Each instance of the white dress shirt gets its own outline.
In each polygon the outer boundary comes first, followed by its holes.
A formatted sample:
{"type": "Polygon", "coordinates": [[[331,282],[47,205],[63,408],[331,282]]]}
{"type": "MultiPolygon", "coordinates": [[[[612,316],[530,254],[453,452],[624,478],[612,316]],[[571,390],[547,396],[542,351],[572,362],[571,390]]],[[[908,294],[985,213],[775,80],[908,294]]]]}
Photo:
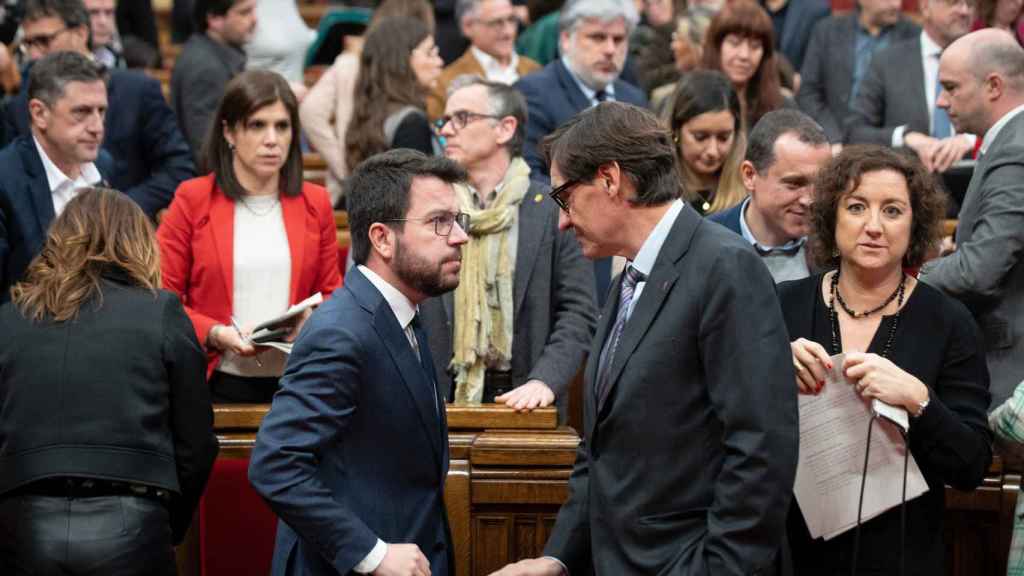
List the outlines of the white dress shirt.
{"type": "MultiPolygon", "coordinates": [[[[590,102],[592,106],[596,106],[599,102],[596,97],[598,92],[586,84],[579,78],[573,69],[568,58],[563,55],[562,62],[579,88],[590,102]]],[[[605,101],[616,101],[615,97],[614,82],[610,82],[603,90],[606,95],[605,101]]]]}
{"type": "Polygon", "coordinates": [[[80,189],[96,186],[101,183],[102,178],[94,163],[90,162],[81,164],[79,176],[73,180],[63,173],[49,157],[37,139],[33,135],[33,140],[42,162],[47,179],[49,188],[51,192],[55,216],[59,216],[68,202],[75,196],[80,189]]]}
{"type": "MultiPolygon", "coordinates": [[[[684,208],[683,202],[678,199],[673,202],[646,239],[631,264],[636,269],[643,274],[648,279],[662,247],[668,236],[679,214],[684,208]]],[[[626,317],[627,321],[640,298],[646,284],[646,279],[637,283],[626,317]]]]}
{"type": "Polygon", "coordinates": [[[979,158],[986,153],[994,140],[1005,126],[1015,117],[1024,111],[1024,104],[1015,108],[1003,116],[994,124],[986,132],[979,150],[979,158]]]}
{"type": "Polygon", "coordinates": [[[513,51],[510,62],[508,66],[504,66],[495,58],[483,51],[471,45],[470,50],[473,56],[483,69],[487,80],[511,85],[519,79],[519,75],[517,69],[519,58],[516,52],[513,51]]]}

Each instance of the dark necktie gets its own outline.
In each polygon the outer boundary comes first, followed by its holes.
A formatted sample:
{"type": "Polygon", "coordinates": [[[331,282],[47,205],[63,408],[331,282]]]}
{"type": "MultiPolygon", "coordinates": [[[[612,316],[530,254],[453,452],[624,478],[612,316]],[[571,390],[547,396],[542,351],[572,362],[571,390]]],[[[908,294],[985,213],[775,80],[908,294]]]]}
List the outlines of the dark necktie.
{"type": "Polygon", "coordinates": [[[646,276],[630,264],[624,271],[620,289],[620,300],[615,322],[605,342],[599,364],[596,390],[598,406],[602,405],[609,386],[609,373],[620,338],[629,313],[629,308],[632,301],[635,289],[638,283],[646,280],[646,276]]]}
{"type": "Polygon", "coordinates": [[[431,357],[427,337],[420,321],[420,316],[416,314],[411,323],[416,341],[416,346],[414,351],[418,355],[420,363],[427,381],[430,385],[429,392],[434,400],[434,404],[435,412],[439,412],[436,387],[436,381],[433,363],[431,357]]]}
{"type": "Polygon", "coordinates": [[[755,243],[753,245],[757,253],[761,256],[777,255],[794,256],[799,253],[805,242],[801,241],[802,242],[792,242],[784,246],[768,248],[763,247],[759,244],[755,243]]]}
{"type": "Polygon", "coordinates": [[[603,89],[596,91],[594,98],[599,103],[604,102],[608,100],[608,93],[603,89]]]}

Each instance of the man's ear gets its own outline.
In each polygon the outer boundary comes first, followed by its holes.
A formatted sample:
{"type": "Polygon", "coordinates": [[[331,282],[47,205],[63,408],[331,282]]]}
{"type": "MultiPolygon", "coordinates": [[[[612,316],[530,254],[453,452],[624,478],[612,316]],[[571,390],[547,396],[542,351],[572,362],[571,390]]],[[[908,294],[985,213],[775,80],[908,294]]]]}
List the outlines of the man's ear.
{"type": "Polygon", "coordinates": [[[990,102],[997,100],[1002,96],[1005,91],[1005,81],[1003,77],[995,73],[990,73],[982,82],[982,86],[985,99],[990,102]]]}
{"type": "Polygon", "coordinates": [[[68,30],[67,33],[73,35],[77,40],[76,44],[83,52],[89,52],[90,48],[90,31],[88,26],[83,25],[68,30]]]}
{"type": "Polygon", "coordinates": [[[603,188],[604,192],[610,196],[620,196],[623,190],[623,184],[625,176],[618,162],[613,161],[598,167],[596,174],[596,185],[603,188]]]}
{"type": "Polygon", "coordinates": [[[518,122],[516,118],[511,116],[505,116],[499,120],[497,125],[499,129],[497,140],[497,144],[502,146],[508,143],[515,135],[518,126],[518,122]]]}
{"type": "Polygon", "coordinates": [[[48,127],[50,110],[45,103],[38,99],[31,99],[28,104],[30,117],[30,120],[33,126],[44,130],[48,127]]]}
{"type": "Polygon", "coordinates": [[[753,193],[755,186],[755,178],[757,174],[756,168],[754,166],[750,161],[744,160],[741,164],[740,169],[740,173],[743,184],[748,193],[753,193]]]}
{"type": "Polygon", "coordinates": [[[384,262],[388,262],[392,260],[395,254],[397,241],[397,235],[394,229],[380,222],[375,222],[369,227],[368,234],[371,246],[371,252],[376,252],[384,262]]]}

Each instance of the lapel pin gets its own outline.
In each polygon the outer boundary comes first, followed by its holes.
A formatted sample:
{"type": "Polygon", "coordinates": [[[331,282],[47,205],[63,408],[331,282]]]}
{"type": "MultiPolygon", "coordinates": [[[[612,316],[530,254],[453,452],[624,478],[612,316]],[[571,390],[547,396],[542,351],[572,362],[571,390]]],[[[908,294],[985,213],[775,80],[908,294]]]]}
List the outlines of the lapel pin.
{"type": "Polygon", "coordinates": [[[535,203],[541,203],[543,200],[543,194],[541,194],[537,193],[534,199],[535,203]]]}
{"type": "Polygon", "coordinates": [[[667,292],[669,288],[670,284],[669,281],[664,281],[661,286],[661,288],[663,292],[667,292]]]}

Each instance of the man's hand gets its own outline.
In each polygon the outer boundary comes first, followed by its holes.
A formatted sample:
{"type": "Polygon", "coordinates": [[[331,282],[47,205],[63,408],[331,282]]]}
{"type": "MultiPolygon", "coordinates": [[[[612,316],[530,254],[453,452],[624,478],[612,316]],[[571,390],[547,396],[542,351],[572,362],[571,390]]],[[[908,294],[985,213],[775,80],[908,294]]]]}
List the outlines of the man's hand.
{"type": "Polygon", "coordinates": [[[427,559],[416,544],[388,544],[386,553],[378,568],[372,572],[373,576],[430,576],[431,572],[427,559]]]}
{"type": "Polygon", "coordinates": [[[532,379],[520,386],[502,395],[495,397],[495,403],[504,403],[509,407],[519,411],[529,411],[539,407],[545,407],[550,405],[554,400],[554,392],[543,382],[536,379],[532,379]]]}
{"type": "Polygon", "coordinates": [[[933,161],[933,157],[935,149],[939,144],[939,140],[927,135],[916,132],[911,132],[904,135],[904,145],[913,150],[917,155],[928,172],[934,172],[933,161]]]}
{"type": "Polygon", "coordinates": [[[522,560],[513,564],[506,565],[505,567],[491,574],[491,576],[563,576],[565,573],[561,564],[550,558],[535,558],[522,560]]]}
{"type": "Polygon", "coordinates": [[[963,158],[973,147],[973,143],[971,139],[961,134],[957,135],[938,141],[937,145],[933,148],[931,162],[933,171],[939,173],[945,172],[948,169],[956,162],[963,158]]]}

